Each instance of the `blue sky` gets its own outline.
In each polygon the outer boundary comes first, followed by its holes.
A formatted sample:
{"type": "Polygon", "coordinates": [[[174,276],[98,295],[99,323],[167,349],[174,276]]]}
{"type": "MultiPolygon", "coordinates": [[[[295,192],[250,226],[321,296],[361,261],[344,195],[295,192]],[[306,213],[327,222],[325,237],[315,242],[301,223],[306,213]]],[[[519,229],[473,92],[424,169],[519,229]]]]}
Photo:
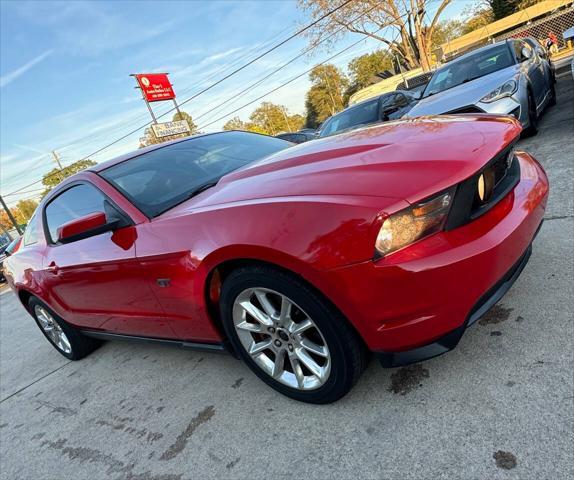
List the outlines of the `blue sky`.
{"type": "MultiPolygon", "coordinates": [[[[0,169],[1,194],[6,195],[37,180],[55,166],[48,153],[54,149],[60,152],[64,166],[85,156],[149,120],[149,116],[129,73],[168,71],[179,100],[184,100],[230,71],[230,65],[236,67],[287,36],[308,21],[297,8],[295,1],[267,1],[136,1],[55,2],[1,1],[0,6],[0,169]]],[[[257,97],[356,41],[360,38],[349,34],[340,40],[331,52],[322,50],[298,60],[238,100],[235,94],[298,53],[308,45],[304,37],[295,39],[184,107],[200,127],[257,97]],[[235,103],[228,103],[214,114],[198,117],[227,98],[235,98],[235,103]]],[[[304,95],[309,86],[307,79],[303,78],[261,100],[284,104],[292,113],[303,113],[304,95]]],[[[138,147],[139,132],[92,158],[101,161],[138,147]]],[[[366,40],[332,62],[344,67],[352,57],[377,49],[377,42],[366,40]]],[[[10,206],[20,199],[34,196],[42,185],[36,185],[17,195],[4,198],[10,206]]],[[[447,12],[447,16],[457,15],[473,0],[456,0],[447,12]]],[[[169,101],[154,104],[154,110],[160,114],[173,106],[169,101]]],[[[259,102],[234,114],[246,119],[259,102]]],[[[228,118],[203,129],[207,131],[220,129],[228,118]]]]}

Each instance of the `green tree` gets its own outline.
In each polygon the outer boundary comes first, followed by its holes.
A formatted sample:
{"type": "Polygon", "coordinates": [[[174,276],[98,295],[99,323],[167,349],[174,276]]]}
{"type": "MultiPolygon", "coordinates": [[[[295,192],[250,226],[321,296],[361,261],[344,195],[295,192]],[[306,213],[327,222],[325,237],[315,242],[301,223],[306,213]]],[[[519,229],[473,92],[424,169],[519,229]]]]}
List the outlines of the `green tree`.
{"type": "MultiPolygon", "coordinates": [[[[0,234],[2,234],[13,229],[15,227],[14,226],[8,215],[4,210],[0,208],[0,234]]],[[[16,217],[17,213],[17,212],[15,208],[11,208],[10,210],[13,216],[16,217]]]]}
{"type": "Polygon", "coordinates": [[[476,6],[470,9],[466,9],[463,14],[466,18],[463,23],[460,33],[463,35],[484,27],[493,22],[493,14],[490,8],[483,3],[476,6]]]}
{"type": "Polygon", "coordinates": [[[436,28],[434,34],[432,41],[433,43],[433,50],[437,48],[441,45],[448,42],[453,40],[458,37],[462,35],[464,30],[465,22],[457,19],[450,19],[439,23],[436,28]]]}
{"type": "Polygon", "coordinates": [[[23,199],[18,202],[16,206],[15,212],[15,218],[19,224],[27,224],[29,220],[38,206],[38,202],[28,199],[23,199]]]}
{"type": "Polygon", "coordinates": [[[309,101],[309,95],[307,94],[305,105],[306,112],[305,123],[305,128],[311,128],[316,129],[320,126],[321,122],[320,122],[318,117],[319,115],[313,104],[309,101]]]}
{"type": "Polygon", "coordinates": [[[378,50],[354,58],[348,65],[348,69],[350,78],[350,85],[345,93],[345,105],[348,101],[348,97],[357,91],[381,80],[376,74],[389,70],[393,70],[393,64],[391,55],[386,51],[382,50],[378,50]]]}
{"type": "Polygon", "coordinates": [[[42,183],[46,188],[42,195],[43,198],[49,191],[60,183],[66,178],[87,168],[96,165],[96,162],[88,159],[77,161],[66,167],[61,170],[59,168],[55,168],[43,176],[42,183]]]}
{"type": "Polygon", "coordinates": [[[493,20],[498,20],[538,3],[543,0],[485,0],[492,12],[493,20]]]}
{"type": "Polygon", "coordinates": [[[187,121],[188,124],[191,130],[190,135],[198,132],[198,129],[191,116],[191,115],[184,111],[179,111],[181,112],[176,112],[173,116],[172,121],[178,121],[183,120],[187,121]]]}
{"type": "Polygon", "coordinates": [[[235,130],[250,131],[248,122],[246,122],[242,121],[239,117],[233,117],[233,118],[227,121],[223,127],[223,130],[235,130]]]}
{"type": "Polygon", "coordinates": [[[487,0],[491,10],[493,14],[493,19],[498,20],[507,16],[517,11],[521,0],[487,0]]]}
{"type": "Polygon", "coordinates": [[[484,27],[493,22],[540,2],[541,0],[482,0],[465,11],[466,20],[463,23],[460,34],[465,34],[484,27]]]}
{"type": "Polygon", "coordinates": [[[303,127],[305,121],[304,117],[298,114],[290,114],[286,107],[268,102],[263,102],[260,106],[255,109],[250,116],[249,121],[243,121],[238,117],[233,117],[223,126],[223,130],[240,130],[273,135],[283,132],[297,131],[303,127]]]}
{"type": "Polygon", "coordinates": [[[304,118],[297,114],[293,115],[289,113],[286,107],[268,102],[263,102],[260,106],[255,109],[250,116],[250,125],[247,125],[251,131],[257,131],[271,135],[275,135],[284,132],[293,132],[302,128],[304,123],[304,118]]]}
{"type": "Polygon", "coordinates": [[[335,66],[330,64],[315,66],[308,76],[312,84],[306,96],[307,116],[306,124],[312,123],[309,114],[311,111],[315,118],[314,122],[322,123],[325,119],[341,110],[345,107],[345,93],[349,86],[349,82],[347,78],[341,70],[335,66]]]}
{"type": "MultiPolygon", "coordinates": [[[[431,68],[432,40],[434,32],[447,6],[454,0],[355,0],[347,4],[317,24],[308,31],[308,36],[312,45],[325,41],[325,45],[331,46],[347,32],[356,33],[379,41],[410,68],[422,67],[425,71],[431,68]],[[386,35],[390,28],[395,31],[397,40],[392,39],[395,35],[386,35]]],[[[299,8],[315,20],[342,4],[341,0],[298,0],[299,8]]]]}
{"type": "Polygon", "coordinates": [[[268,132],[262,128],[252,122],[248,121],[246,122],[242,121],[239,117],[234,117],[223,126],[223,130],[236,130],[267,134],[268,132]]]}
{"type": "Polygon", "coordinates": [[[191,116],[187,112],[181,111],[181,114],[177,112],[172,116],[172,121],[186,120],[190,128],[190,132],[181,134],[173,135],[165,137],[157,137],[154,132],[151,126],[147,127],[144,132],[144,136],[140,138],[140,143],[139,148],[161,143],[172,140],[189,136],[198,133],[198,129],[191,116]]]}

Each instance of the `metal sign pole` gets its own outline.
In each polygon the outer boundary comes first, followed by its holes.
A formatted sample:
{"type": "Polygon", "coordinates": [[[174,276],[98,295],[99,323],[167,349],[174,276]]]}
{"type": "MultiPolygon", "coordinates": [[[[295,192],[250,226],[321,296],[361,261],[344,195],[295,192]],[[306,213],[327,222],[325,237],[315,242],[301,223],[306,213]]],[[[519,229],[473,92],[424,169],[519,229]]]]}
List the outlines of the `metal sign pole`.
{"type": "MultiPolygon", "coordinates": [[[[140,90],[142,97],[142,98],[146,104],[146,105],[154,123],[156,124],[158,123],[153,111],[147,99],[144,94],[143,90],[141,88],[138,83],[138,86],[134,87],[135,88],[140,90]]],[[[130,74],[130,76],[135,77],[137,76],[134,74],[130,74]]],[[[136,81],[137,83],[137,78],[136,81]]]]}
{"type": "MultiPolygon", "coordinates": [[[[153,111],[149,103],[145,97],[142,90],[142,97],[146,105],[154,123],[156,124],[158,123],[153,111]]],[[[140,89],[141,92],[141,88],[139,87],[135,87],[138,88],[140,89]]]]}
{"type": "Polygon", "coordinates": [[[175,107],[180,119],[183,119],[182,116],[181,112],[177,103],[174,97],[172,100],[175,106],[175,107]]]}

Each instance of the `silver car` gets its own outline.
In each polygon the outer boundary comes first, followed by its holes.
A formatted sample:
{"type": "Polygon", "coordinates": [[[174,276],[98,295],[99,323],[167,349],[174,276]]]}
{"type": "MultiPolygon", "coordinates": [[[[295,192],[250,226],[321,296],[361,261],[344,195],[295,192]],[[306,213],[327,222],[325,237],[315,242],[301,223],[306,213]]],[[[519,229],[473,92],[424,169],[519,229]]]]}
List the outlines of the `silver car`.
{"type": "Polygon", "coordinates": [[[480,113],[511,114],[520,120],[527,133],[534,134],[538,131],[538,118],[546,106],[556,104],[555,82],[550,63],[545,57],[543,52],[522,40],[513,39],[492,44],[466,54],[448,63],[436,70],[422,94],[421,101],[408,113],[409,117],[435,114],[456,113],[480,113]]]}

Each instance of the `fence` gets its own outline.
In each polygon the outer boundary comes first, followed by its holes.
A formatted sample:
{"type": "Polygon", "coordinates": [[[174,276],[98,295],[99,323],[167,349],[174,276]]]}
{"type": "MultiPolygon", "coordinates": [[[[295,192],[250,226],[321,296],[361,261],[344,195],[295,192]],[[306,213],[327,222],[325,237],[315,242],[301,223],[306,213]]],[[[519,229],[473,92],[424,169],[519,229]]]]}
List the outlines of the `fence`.
{"type": "Polygon", "coordinates": [[[574,26],[574,6],[567,9],[558,11],[545,17],[538,19],[518,28],[494,37],[494,41],[504,40],[510,38],[514,38],[533,37],[537,39],[544,45],[549,33],[553,32],[558,39],[558,49],[571,48],[573,47],[567,44],[562,35],[563,32],[574,26]]]}

